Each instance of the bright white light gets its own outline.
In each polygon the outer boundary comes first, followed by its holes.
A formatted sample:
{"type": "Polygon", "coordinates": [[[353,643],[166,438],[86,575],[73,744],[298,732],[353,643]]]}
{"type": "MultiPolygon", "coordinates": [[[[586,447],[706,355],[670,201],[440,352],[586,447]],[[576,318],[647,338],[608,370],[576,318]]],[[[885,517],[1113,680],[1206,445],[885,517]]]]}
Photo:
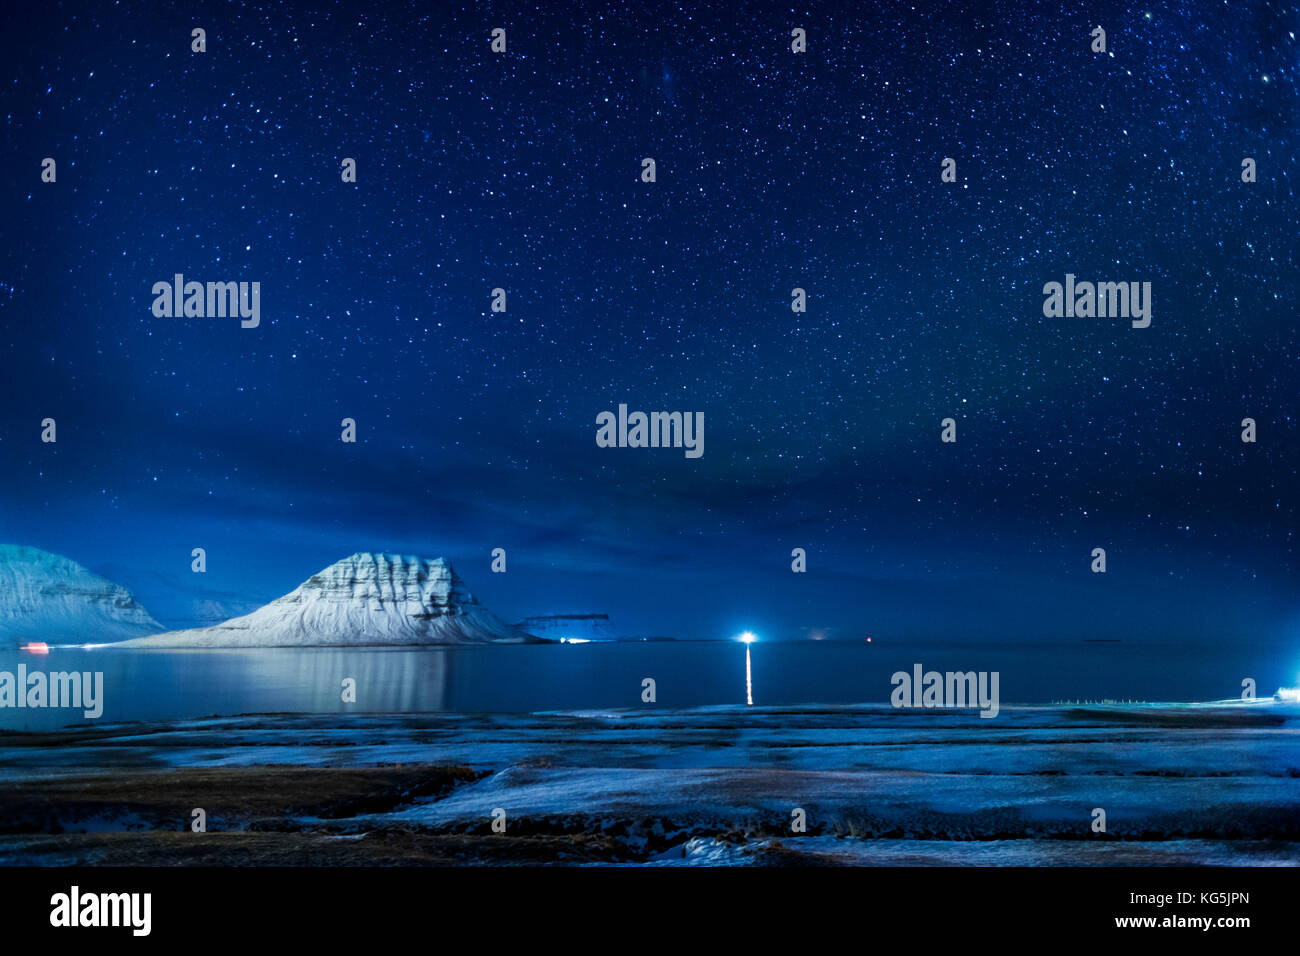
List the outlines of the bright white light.
{"type": "Polygon", "coordinates": [[[744,643],[749,644],[754,642],[757,638],[752,632],[746,631],[739,635],[737,639],[744,643]]]}

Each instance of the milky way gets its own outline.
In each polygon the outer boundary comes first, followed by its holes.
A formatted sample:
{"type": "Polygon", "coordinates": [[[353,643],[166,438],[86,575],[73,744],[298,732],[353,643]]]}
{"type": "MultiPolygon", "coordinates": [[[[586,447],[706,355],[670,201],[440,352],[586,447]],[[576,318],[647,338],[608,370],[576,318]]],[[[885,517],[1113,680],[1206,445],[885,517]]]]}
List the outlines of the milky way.
{"type": "Polygon", "coordinates": [[[911,637],[1294,639],[1300,631],[1297,569],[1296,170],[1300,6],[1186,3],[1147,8],[1105,4],[893,5],[582,4],[198,6],[192,13],[133,4],[24,5],[4,12],[4,266],[0,273],[0,537],[63,553],[129,587],[159,615],[200,593],[269,600],[349,552],[379,550],[448,556],[478,595],[503,614],[602,611],[634,631],[718,638],[748,627],[768,636],[911,637]],[[707,451],[597,447],[596,416],[619,406],[704,413],[707,451]],[[237,318],[154,316],[152,286],[179,273],[198,281],[261,283],[261,324],[245,329],[237,318]],[[1044,314],[1044,287],[1065,278],[1151,283],[1151,322],[1044,314]],[[189,572],[191,548],[203,546],[210,569],[200,585],[189,572]],[[494,547],[510,554],[508,574],[489,572],[494,547]],[[807,549],[807,573],[791,572],[793,548],[807,549]],[[339,440],[343,418],[356,420],[356,444],[339,440]],[[41,442],[43,419],[57,420],[58,442],[41,442]],[[1091,572],[1093,549],[1106,549],[1107,573],[1091,572]],[[42,182],[43,158],[57,160],[56,182],[42,182]],[[356,183],[342,181],[342,159],[356,159],[356,183]],[[1244,418],[1257,421],[1257,442],[1241,441],[1244,418]],[[806,30],[807,52],[791,51],[793,29],[806,30]],[[807,312],[791,311],[793,289],[806,290],[807,312]],[[206,52],[191,51],[193,28],[206,30],[206,52]]]}

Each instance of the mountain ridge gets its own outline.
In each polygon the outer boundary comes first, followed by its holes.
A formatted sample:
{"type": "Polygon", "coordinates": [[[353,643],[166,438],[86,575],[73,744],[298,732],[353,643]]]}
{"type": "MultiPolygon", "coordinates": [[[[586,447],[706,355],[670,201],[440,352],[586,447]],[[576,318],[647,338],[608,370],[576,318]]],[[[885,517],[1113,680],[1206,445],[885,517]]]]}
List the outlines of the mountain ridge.
{"type": "Polygon", "coordinates": [[[502,620],[477,601],[446,559],[373,552],[357,552],[312,575],[291,592],[253,611],[215,625],[167,632],[123,641],[120,646],[159,647],[254,647],[495,644],[542,643],[550,642],[502,620]]]}
{"type": "Polygon", "coordinates": [[[144,609],[127,589],[93,573],[70,558],[27,545],[0,544],[0,640],[30,640],[51,643],[111,643],[164,630],[162,626],[144,609]]]}

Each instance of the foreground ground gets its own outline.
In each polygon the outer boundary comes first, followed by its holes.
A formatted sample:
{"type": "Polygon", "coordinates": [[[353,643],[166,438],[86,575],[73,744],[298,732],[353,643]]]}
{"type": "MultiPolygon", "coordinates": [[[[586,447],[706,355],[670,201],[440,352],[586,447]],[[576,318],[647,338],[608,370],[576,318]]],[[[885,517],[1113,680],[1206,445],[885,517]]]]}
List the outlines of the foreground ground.
{"type": "Polygon", "coordinates": [[[116,724],[46,734],[0,733],[0,862],[11,865],[108,864],[428,864],[597,863],[822,865],[967,864],[1300,864],[1300,709],[1264,701],[1251,705],[1007,708],[993,721],[970,712],[894,710],[886,707],[750,708],[517,715],[265,715],[164,724],[116,724]],[[203,809],[207,832],[191,831],[195,809],[203,809]],[[1105,811],[1105,832],[1093,830],[1097,809],[1105,811]],[[802,815],[806,831],[791,829],[802,815]]]}

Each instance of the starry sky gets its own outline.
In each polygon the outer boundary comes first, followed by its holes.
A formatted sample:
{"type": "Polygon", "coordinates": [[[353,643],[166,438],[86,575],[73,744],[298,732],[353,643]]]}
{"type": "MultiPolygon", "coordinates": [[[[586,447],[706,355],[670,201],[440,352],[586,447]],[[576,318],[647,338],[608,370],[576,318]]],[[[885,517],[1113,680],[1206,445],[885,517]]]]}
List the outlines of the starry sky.
{"type": "Polygon", "coordinates": [[[252,609],[350,552],[373,550],[448,556],[480,599],[510,621],[532,614],[605,611],[624,632],[715,639],[749,627],[765,638],[1292,641],[1300,638],[1297,547],[1296,180],[1300,6],[1285,3],[707,4],[193,4],[7,4],[0,23],[4,124],[0,321],[0,537],[64,554],[128,587],[165,624],[252,609]],[[177,273],[198,281],[260,281],[261,327],[243,330],[236,318],[155,318],[151,286],[177,273]],[[1082,280],[1152,282],[1151,328],[1114,318],[1044,318],[1042,287],[1070,272],[1082,280]],[[618,407],[705,413],[705,452],[596,447],[596,415],[618,407]],[[190,573],[191,548],[207,549],[208,573],[190,573]],[[507,574],[488,571],[494,547],[508,551],[507,574]],[[1258,443],[1240,441],[1242,418],[1258,421],[1258,443]],[[357,183],[341,182],[341,158],[357,159],[357,183]],[[943,418],[957,420],[957,443],[939,442],[943,418]],[[1090,572],[1093,548],[1107,549],[1107,573],[1090,572]],[[57,420],[57,444],[39,440],[44,417],[57,420]],[[507,53],[490,51],[492,28],[507,30],[507,53]],[[807,549],[808,572],[791,573],[794,547],[807,549]],[[192,27],[206,29],[207,52],[190,51],[192,27]],[[342,418],[356,419],[357,443],[340,441],[342,418]],[[1242,158],[1256,159],[1258,182],[1241,182],[1242,158]],[[1093,26],[1107,30],[1107,53],[1091,51],[1093,26]],[[489,310],[495,287],[507,289],[507,313],[489,310]],[[790,51],[794,27],[807,30],[807,53],[790,51]],[[807,290],[807,313],[791,312],[793,288],[807,290]],[[943,158],[957,160],[957,182],[940,181],[943,158]],[[45,156],[58,161],[55,184],[40,179],[45,156]],[[644,157],[656,159],[656,182],[641,181],[644,157]]]}

